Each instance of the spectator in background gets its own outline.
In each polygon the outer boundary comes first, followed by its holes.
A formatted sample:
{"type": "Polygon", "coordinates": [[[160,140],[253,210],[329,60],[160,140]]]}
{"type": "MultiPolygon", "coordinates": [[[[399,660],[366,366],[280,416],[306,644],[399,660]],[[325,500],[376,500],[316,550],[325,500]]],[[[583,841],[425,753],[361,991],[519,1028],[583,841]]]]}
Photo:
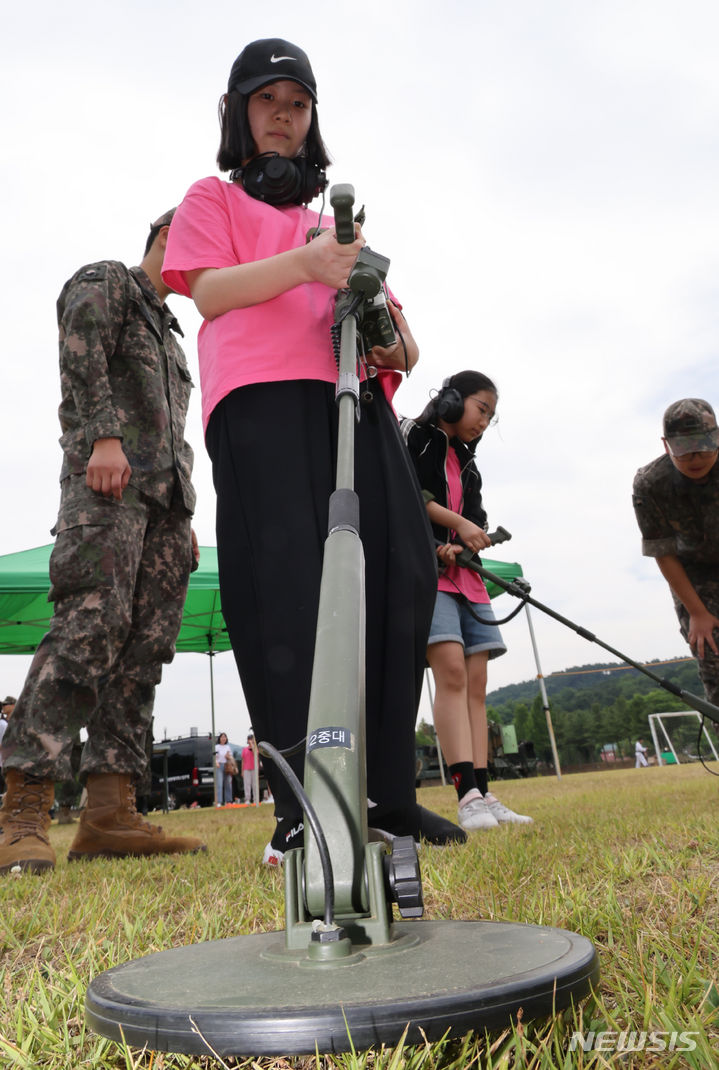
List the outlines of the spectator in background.
{"type": "Polygon", "coordinates": [[[255,770],[258,763],[256,744],[254,734],[250,733],[247,737],[247,745],[243,748],[241,761],[244,792],[244,801],[247,803],[258,803],[256,788],[255,770]]]}
{"type": "Polygon", "coordinates": [[[648,752],[647,748],[644,746],[642,737],[636,741],[635,748],[635,768],[646,767],[648,766],[648,761],[646,756],[648,752]]]}
{"type": "Polygon", "coordinates": [[[232,768],[236,768],[226,732],[222,732],[218,735],[215,750],[216,780],[216,807],[233,802],[232,779],[232,768]]]}
{"type": "Polygon", "coordinates": [[[9,719],[14,709],[16,699],[11,696],[7,696],[3,701],[0,707],[0,794],[3,794],[5,790],[5,782],[3,772],[2,752],[1,748],[4,735],[7,728],[9,719]]]}

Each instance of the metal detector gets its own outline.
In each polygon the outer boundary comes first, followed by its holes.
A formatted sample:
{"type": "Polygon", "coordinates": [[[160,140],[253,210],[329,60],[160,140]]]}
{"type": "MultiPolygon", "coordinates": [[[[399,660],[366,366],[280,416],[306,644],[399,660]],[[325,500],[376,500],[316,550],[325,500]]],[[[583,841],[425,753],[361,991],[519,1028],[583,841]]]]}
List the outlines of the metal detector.
{"type": "MultiPolygon", "coordinates": [[[[358,341],[366,314],[376,321],[381,287],[389,261],[365,249],[337,303],[335,330],[339,348],[337,480],[329,507],[305,753],[304,791],[284,758],[267,743],[258,745],[285,773],[305,808],[305,848],[285,854],[285,931],[234,937],[160,952],[106,971],[91,982],[85,999],[88,1022],[100,1034],[139,1047],[185,1053],[227,1055],[273,1055],[347,1051],[381,1045],[410,1044],[508,1026],[522,1008],[523,1019],[548,1016],[587,996],[599,975],[597,954],[589,939],[550,927],[486,921],[422,921],[422,890],[416,847],[412,837],[373,841],[367,826],[364,685],[364,557],[359,531],[359,507],[354,488],[354,427],[359,411],[358,341]]],[[[354,241],[353,188],[344,184],[331,189],[338,241],[354,241]]]]}
{"type": "MultiPolygon", "coordinates": [[[[530,586],[524,577],[509,582],[483,566],[480,558],[466,547],[455,557],[455,562],[474,571],[484,579],[496,584],[505,591],[520,599],[522,605],[531,605],[572,630],[585,639],[598,645],[653,680],[665,690],[684,701],[689,706],[719,725],[719,708],[703,697],[683,689],[669,680],[654,673],[644,665],[635,661],[625,654],[601,640],[595,634],[558,613],[530,596],[530,586]]],[[[499,527],[498,531],[504,533],[504,538],[493,539],[493,543],[512,537],[504,529],[499,527]]]]}

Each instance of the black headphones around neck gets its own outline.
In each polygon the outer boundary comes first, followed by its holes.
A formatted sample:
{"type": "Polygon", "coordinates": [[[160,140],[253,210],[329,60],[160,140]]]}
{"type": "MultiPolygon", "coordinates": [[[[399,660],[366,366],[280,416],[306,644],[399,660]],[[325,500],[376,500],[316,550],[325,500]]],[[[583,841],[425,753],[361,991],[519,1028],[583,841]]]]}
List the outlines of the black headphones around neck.
{"type": "Polygon", "coordinates": [[[328,181],[325,172],[319,165],[311,163],[304,157],[289,158],[283,157],[276,153],[263,153],[251,159],[244,168],[237,168],[230,173],[230,181],[241,183],[247,193],[253,197],[274,206],[289,204],[307,204],[325,189],[328,181]]]}
{"type": "Polygon", "coordinates": [[[464,399],[458,390],[451,386],[451,377],[444,380],[442,387],[435,400],[435,411],[437,418],[449,424],[457,423],[462,417],[464,413],[464,399]]]}

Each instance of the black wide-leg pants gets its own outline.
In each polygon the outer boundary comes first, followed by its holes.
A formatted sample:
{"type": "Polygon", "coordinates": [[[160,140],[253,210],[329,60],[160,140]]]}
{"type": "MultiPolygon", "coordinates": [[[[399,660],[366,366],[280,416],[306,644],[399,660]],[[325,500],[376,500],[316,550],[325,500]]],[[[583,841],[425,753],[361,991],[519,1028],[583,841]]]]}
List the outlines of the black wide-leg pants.
{"type": "MultiPolygon", "coordinates": [[[[222,607],[256,737],[284,750],[305,738],[306,731],[324,544],[327,534],[329,497],[335,486],[338,411],[333,383],[303,380],[242,386],[224,398],[211,415],[206,438],[217,496],[217,540],[222,607]]],[[[381,809],[403,807],[415,802],[415,726],[425,663],[426,645],[436,593],[436,560],[429,523],[416,476],[392,410],[376,380],[372,385],[374,400],[363,408],[355,439],[355,487],[360,501],[360,531],[366,562],[366,702],[368,795],[381,809]]],[[[276,768],[264,760],[279,817],[295,818],[301,810],[276,768]]],[[[290,761],[302,779],[304,751],[290,761]]]]}

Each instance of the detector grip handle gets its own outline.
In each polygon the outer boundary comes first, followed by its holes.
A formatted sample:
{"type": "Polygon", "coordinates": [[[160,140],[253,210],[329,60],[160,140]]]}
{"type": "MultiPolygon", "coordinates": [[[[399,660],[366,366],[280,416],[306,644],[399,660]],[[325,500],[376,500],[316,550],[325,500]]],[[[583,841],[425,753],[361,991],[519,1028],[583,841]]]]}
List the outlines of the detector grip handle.
{"type": "Polygon", "coordinates": [[[353,215],[353,208],[355,197],[354,187],[349,183],[332,185],[330,193],[330,203],[334,213],[336,237],[339,244],[351,244],[355,239],[355,227],[353,215]]]}
{"type": "Polygon", "coordinates": [[[512,536],[504,527],[498,526],[496,530],[488,534],[490,540],[490,544],[494,546],[495,545],[511,540],[512,536]]]}

